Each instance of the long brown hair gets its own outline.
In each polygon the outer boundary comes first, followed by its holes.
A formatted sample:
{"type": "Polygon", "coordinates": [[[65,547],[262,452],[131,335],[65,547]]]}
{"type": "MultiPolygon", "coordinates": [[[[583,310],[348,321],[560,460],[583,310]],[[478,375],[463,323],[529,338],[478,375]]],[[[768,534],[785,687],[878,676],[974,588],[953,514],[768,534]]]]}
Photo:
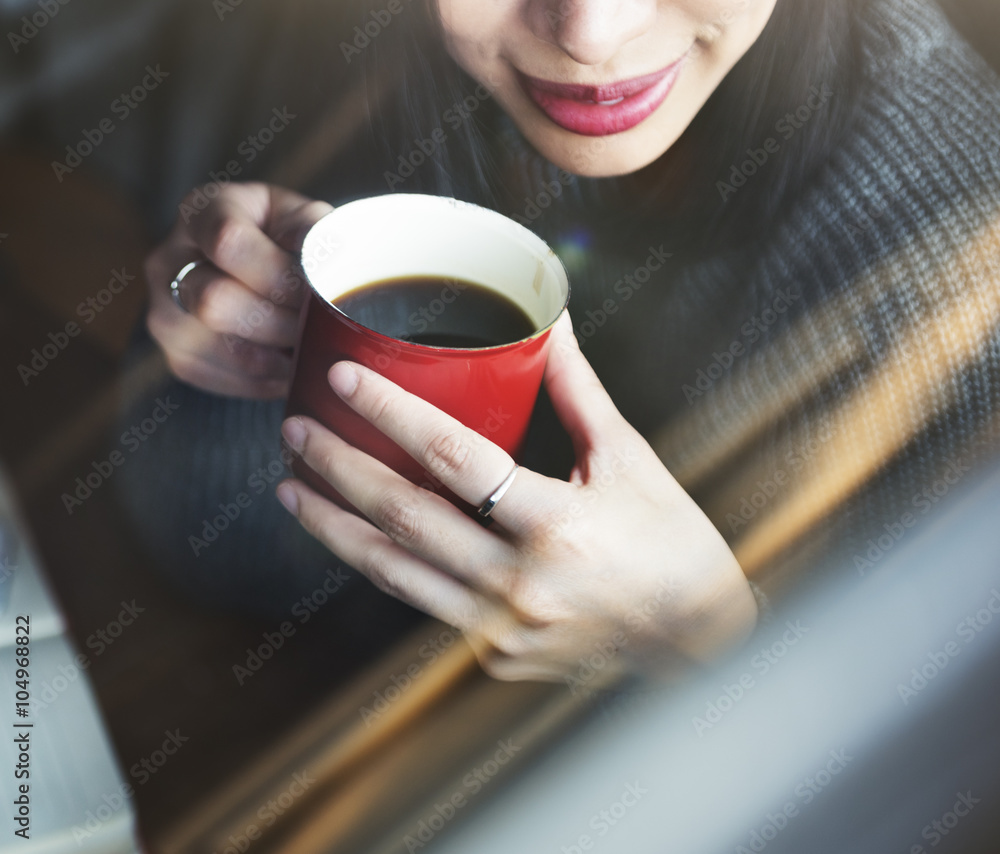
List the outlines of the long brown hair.
{"type": "MultiPolygon", "coordinates": [[[[772,222],[788,199],[830,155],[853,121],[861,91],[866,0],[780,0],[762,35],[720,85],[678,142],[656,162],[633,175],[610,179],[575,179],[561,196],[558,216],[546,215],[536,225],[543,232],[579,213],[601,211],[606,228],[628,232],[640,221],[652,218],[678,236],[678,244],[704,248],[726,241],[751,240],[772,222]],[[823,109],[807,122],[792,121],[787,135],[782,121],[821,99],[823,109]],[[754,180],[734,187],[741,174],[754,180]],[[774,139],[769,152],[763,146],[774,139]]],[[[413,0],[404,24],[385,34],[365,52],[362,73],[373,80],[388,74],[394,79],[390,100],[372,104],[372,144],[381,147],[385,160],[386,189],[440,193],[473,200],[515,215],[525,194],[556,179],[558,171],[531,149],[494,102],[481,99],[482,89],[448,57],[431,0],[413,0]],[[414,153],[416,141],[431,139],[450,109],[464,101],[477,106],[428,156],[411,158],[421,165],[394,187],[393,172],[414,153]],[[522,183],[511,185],[510,163],[517,164],[522,183]]]]}

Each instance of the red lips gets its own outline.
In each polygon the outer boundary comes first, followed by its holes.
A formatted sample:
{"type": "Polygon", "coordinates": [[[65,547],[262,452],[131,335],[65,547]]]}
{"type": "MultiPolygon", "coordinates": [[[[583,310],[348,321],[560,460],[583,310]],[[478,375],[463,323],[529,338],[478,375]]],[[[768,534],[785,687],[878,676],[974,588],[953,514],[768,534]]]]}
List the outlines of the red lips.
{"type": "Polygon", "coordinates": [[[536,105],[557,125],[572,132],[589,136],[602,136],[623,132],[641,123],[659,107],[669,94],[679,75],[684,58],[657,72],[632,79],[597,85],[564,84],[518,74],[523,89],[536,105]]]}

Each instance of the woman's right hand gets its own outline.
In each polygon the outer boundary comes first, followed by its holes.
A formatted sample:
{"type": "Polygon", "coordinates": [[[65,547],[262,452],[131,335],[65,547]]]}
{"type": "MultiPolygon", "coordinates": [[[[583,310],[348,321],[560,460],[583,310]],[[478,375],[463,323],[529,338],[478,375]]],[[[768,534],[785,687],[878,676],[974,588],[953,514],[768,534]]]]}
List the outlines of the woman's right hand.
{"type": "Polygon", "coordinates": [[[295,259],[308,228],[333,208],[329,204],[311,200],[288,190],[256,182],[222,187],[208,205],[198,211],[193,193],[180,205],[181,215],[167,239],[148,256],[145,269],[151,296],[146,325],[164,353],[170,369],[180,380],[215,394],[258,399],[280,398],[287,394],[291,377],[293,349],[298,332],[298,310],[308,292],[295,259]],[[182,308],[174,302],[169,285],[183,267],[193,261],[204,262],[185,276],[180,286],[182,308]]]}

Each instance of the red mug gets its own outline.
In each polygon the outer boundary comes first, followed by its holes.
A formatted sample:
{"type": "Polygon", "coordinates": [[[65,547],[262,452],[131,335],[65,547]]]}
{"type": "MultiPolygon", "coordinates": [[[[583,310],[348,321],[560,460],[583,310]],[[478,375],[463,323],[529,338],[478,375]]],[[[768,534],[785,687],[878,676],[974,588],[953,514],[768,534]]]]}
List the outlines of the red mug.
{"type": "MultiPolygon", "coordinates": [[[[569,285],[564,267],[546,243],[526,228],[494,211],[449,198],[412,194],[392,194],[363,199],[343,205],[319,220],[306,235],[299,264],[311,291],[305,304],[286,416],[303,415],[312,418],[416,484],[436,492],[468,509],[407,453],[350,409],[330,388],[326,375],[335,361],[350,360],[365,365],[462,422],[518,459],[543,377],[551,328],[569,301],[569,285]],[[416,343],[377,332],[332,305],[341,296],[368,284],[411,277],[430,277],[471,283],[498,292],[515,303],[530,319],[534,331],[519,340],[494,346],[465,349],[416,343]]],[[[291,466],[295,475],[341,506],[351,506],[322,478],[297,458],[291,466]]],[[[463,294],[444,284],[440,297],[429,302],[418,316],[431,319],[448,311],[449,300],[462,299],[463,294]]]]}

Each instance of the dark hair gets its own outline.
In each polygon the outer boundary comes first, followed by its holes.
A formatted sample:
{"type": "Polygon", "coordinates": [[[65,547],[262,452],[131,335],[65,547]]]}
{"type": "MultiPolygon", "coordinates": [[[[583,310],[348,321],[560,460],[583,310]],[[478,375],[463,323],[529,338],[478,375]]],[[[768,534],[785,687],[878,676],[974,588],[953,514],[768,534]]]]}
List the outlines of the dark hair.
{"type": "MultiPolygon", "coordinates": [[[[779,214],[784,203],[829,156],[854,119],[862,77],[861,0],[780,0],[761,36],[720,85],[677,143],[653,164],[627,177],[600,179],[578,178],[564,196],[560,219],[599,210],[604,213],[602,228],[629,233],[637,222],[653,217],[683,245],[702,247],[724,240],[741,242],[756,237],[779,214]],[[751,189],[729,193],[725,187],[752,155],[773,138],[784,116],[806,105],[815,87],[832,91],[820,114],[780,142],[780,152],[756,167],[751,189]]],[[[457,126],[401,189],[446,194],[477,201],[516,216],[520,205],[544,183],[556,179],[557,170],[531,149],[494,102],[476,98],[477,83],[460,70],[447,54],[431,0],[414,0],[411,20],[397,29],[395,41],[369,53],[367,75],[385,73],[384,62],[392,64],[394,104],[375,104],[372,129],[385,147],[390,170],[413,151],[417,140],[431,139],[450,109],[470,97],[478,103],[475,111],[457,126]]],[[[560,217],[546,216],[537,229],[547,232],[560,217]]]]}

